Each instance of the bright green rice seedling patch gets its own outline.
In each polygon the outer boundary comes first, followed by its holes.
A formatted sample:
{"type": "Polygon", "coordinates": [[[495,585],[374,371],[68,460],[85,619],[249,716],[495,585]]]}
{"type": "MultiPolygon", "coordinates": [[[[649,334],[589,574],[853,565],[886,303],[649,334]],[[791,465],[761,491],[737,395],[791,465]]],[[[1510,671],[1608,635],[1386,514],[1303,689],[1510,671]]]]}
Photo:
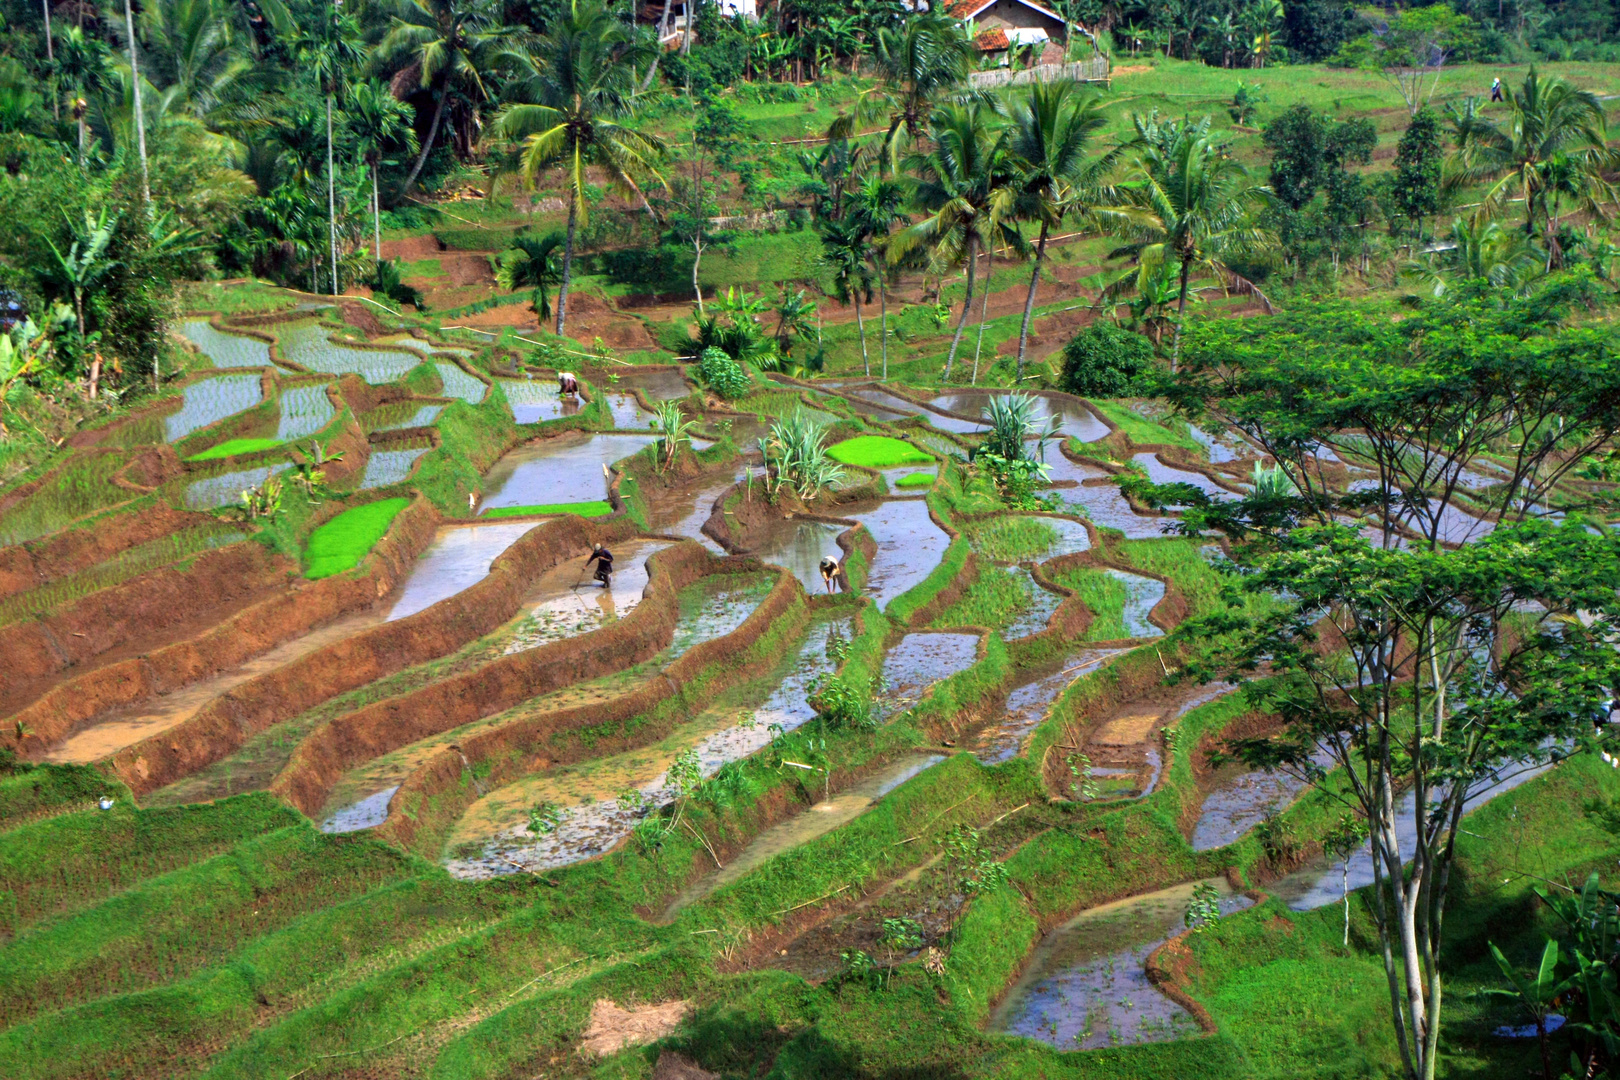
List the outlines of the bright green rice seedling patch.
{"type": "Polygon", "coordinates": [[[1092,611],[1094,618],[1086,637],[1090,640],[1114,640],[1130,636],[1124,623],[1124,608],[1128,598],[1128,590],[1124,583],[1104,571],[1088,567],[1072,567],[1056,576],[1056,581],[1077,593],[1082,602],[1092,611]]]}
{"type": "Polygon", "coordinates": [[[1035,516],[1002,515],[997,517],[965,524],[964,530],[977,553],[1000,562],[1017,562],[1036,558],[1046,553],[1057,540],[1058,535],[1051,525],[1035,516]]]}
{"type": "Polygon", "coordinates": [[[345,511],[319,527],[311,535],[304,554],[308,565],[305,576],[311,579],[323,578],[353,568],[382,537],[395,516],[408,505],[408,499],[400,497],[374,502],[345,511]]]}
{"type": "Polygon", "coordinates": [[[895,484],[896,488],[907,489],[931,488],[935,480],[935,474],[928,472],[917,472],[901,477],[895,484]]]}
{"type": "Polygon", "coordinates": [[[573,514],[584,517],[594,517],[605,516],[613,511],[610,502],[597,500],[584,502],[504,507],[491,509],[481,516],[489,519],[548,514],[573,514]]]}
{"type": "Polygon", "coordinates": [[[212,460],[237,455],[261,452],[283,445],[283,440],[276,438],[235,438],[222,443],[185,459],[192,462],[212,460]]]}
{"type": "Polygon", "coordinates": [[[933,458],[918,448],[904,441],[887,436],[861,435],[835,444],[827,449],[828,455],[840,463],[875,468],[884,468],[903,465],[932,463],[933,458]]]}

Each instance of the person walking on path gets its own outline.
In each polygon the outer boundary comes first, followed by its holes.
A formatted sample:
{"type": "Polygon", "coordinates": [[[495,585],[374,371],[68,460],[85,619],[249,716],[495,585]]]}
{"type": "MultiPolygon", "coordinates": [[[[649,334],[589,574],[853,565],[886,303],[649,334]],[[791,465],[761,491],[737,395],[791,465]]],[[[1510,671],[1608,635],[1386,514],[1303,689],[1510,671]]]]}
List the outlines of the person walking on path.
{"type": "Polygon", "coordinates": [[[1501,86],[1501,79],[1498,77],[1493,79],[1490,92],[1491,94],[1490,101],[1495,103],[1504,101],[1501,86]]]}

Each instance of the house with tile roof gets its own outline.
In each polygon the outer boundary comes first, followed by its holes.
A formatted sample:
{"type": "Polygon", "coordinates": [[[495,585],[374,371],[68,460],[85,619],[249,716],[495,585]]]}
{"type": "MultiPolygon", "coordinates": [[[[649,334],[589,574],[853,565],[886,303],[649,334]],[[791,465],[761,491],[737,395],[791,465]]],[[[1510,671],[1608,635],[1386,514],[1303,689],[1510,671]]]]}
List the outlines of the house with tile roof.
{"type": "Polygon", "coordinates": [[[981,53],[1005,55],[1012,47],[1036,47],[1039,63],[1061,63],[1069,28],[1062,16],[1032,0],[952,0],[944,8],[952,17],[971,23],[976,47],[981,53]]]}

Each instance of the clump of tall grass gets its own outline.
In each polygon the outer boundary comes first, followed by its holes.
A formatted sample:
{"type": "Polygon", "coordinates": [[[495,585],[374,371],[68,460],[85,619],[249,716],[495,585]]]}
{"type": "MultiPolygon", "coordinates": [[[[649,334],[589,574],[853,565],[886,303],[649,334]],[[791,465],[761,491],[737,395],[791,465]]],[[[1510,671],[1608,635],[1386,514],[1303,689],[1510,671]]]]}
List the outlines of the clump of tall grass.
{"type": "Polygon", "coordinates": [[[809,417],[802,410],[774,422],[767,437],[761,438],[758,443],[767,467],[767,483],[772,492],[786,485],[802,500],[811,500],[823,490],[841,481],[844,476],[844,469],[828,456],[825,443],[826,426],[809,417]]]}
{"type": "Polygon", "coordinates": [[[1046,443],[1057,438],[1062,418],[1051,416],[1047,427],[1042,428],[1036,418],[1037,402],[1033,396],[1020,393],[991,396],[982,412],[982,418],[989,427],[981,451],[1011,461],[1044,459],[1046,443]],[[1029,436],[1035,436],[1033,447],[1025,440],[1029,436]]]}
{"type": "Polygon", "coordinates": [[[653,424],[654,429],[661,433],[658,448],[658,458],[661,469],[666,470],[673,466],[681,444],[691,445],[690,433],[696,426],[696,422],[685,418],[678,400],[659,401],[653,424]]]}

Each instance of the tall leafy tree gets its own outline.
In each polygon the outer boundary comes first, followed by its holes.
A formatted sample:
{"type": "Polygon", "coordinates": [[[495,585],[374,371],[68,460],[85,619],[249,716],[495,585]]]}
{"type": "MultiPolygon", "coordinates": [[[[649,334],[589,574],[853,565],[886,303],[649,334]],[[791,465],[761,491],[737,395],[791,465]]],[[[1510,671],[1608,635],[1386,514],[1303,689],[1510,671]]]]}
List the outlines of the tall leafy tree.
{"type": "Polygon", "coordinates": [[[81,27],[70,27],[58,38],[54,73],[57,79],[71,88],[75,98],[71,111],[77,127],[78,162],[82,170],[86,165],[88,113],[92,103],[100,100],[110,92],[113,86],[110,51],[103,40],[85,33],[81,27]]]}
{"type": "Polygon", "coordinates": [[[1018,242],[1009,216],[993,221],[995,201],[1006,198],[1013,170],[1005,132],[993,125],[992,116],[983,106],[949,104],[935,112],[928,129],[933,149],[907,157],[906,170],[913,177],[911,202],[924,218],[896,235],[890,245],[898,257],[919,246],[927,248],[934,264],[942,270],[965,264],[967,290],[944,370],[944,380],[948,382],[972,304],[979,254],[998,238],[992,233],[999,228],[1003,242],[1018,242]]]}
{"type": "Polygon", "coordinates": [[[415,150],[417,141],[413,125],[414,112],[409,105],[396,99],[383,84],[368,81],[356,84],[349,98],[345,121],[370,172],[372,193],[371,206],[374,229],[374,257],[380,261],[380,195],[379,172],[389,148],[398,147],[408,152],[415,150]]]}
{"type": "Polygon", "coordinates": [[[1036,84],[1013,102],[1009,148],[1017,166],[1021,216],[1039,222],[1040,230],[1022,319],[1015,377],[1022,381],[1029,335],[1040,275],[1045,264],[1047,244],[1051,230],[1069,213],[1096,199],[1104,175],[1114,166],[1118,150],[1089,157],[1092,142],[1106,122],[1101,103],[1095,96],[1080,96],[1073,83],[1036,84]]]}
{"type": "Polygon", "coordinates": [[[146,48],[147,73],[154,83],[170,91],[177,91],[187,111],[199,118],[207,118],[256,68],[244,49],[233,11],[220,0],[161,0],[143,5],[138,22],[146,48]]]}
{"type": "Polygon", "coordinates": [[[880,303],[880,314],[882,377],[886,380],[888,365],[886,287],[891,265],[887,252],[889,236],[903,220],[904,188],[898,181],[869,174],[854,194],[851,213],[868,239],[868,256],[880,303]]]}
{"type": "Polygon", "coordinates": [[[635,174],[661,181],[654,164],[666,152],[662,140],[621,123],[632,111],[633,68],[645,49],[622,21],[594,0],[574,0],[565,16],[557,18],[533,48],[533,74],[519,90],[530,103],[508,106],[495,124],[499,136],[522,141],[521,174],[531,187],[546,168],[561,166],[567,193],[568,216],[556,311],[556,334],[564,333],[573,254],[578,227],[588,213],[585,197],[588,169],[596,168],[625,196],[643,197],[635,174]]]}
{"type": "Polygon", "coordinates": [[[834,134],[850,135],[861,118],[887,115],[888,124],[883,144],[891,169],[899,161],[903,139],[913,143],[926,134],[933,112],[953,95],[958,97],[976,52],[958,20],[940,14],[931,13],[907,18],[899,29],[884,27],[878,31],[872,54],[879,84],[860,96],[853,111],[834,122],[834,134]]]}
{"type": "Polygon", "coordinates": [[[1217,526],[1238,540],[1244,590],[1271,598],[1259,607],[1189,621],[1183,634],[1215,643],[1217,662],[1197,669],[1243,679],[1252,702],[1284,719],[1282,737],[1240,741],[1238,755],[1256,766],[1294,771],[1348,804],[1368,822],[1374,876],[1369,908],[1380,943],[1396,1040],[1410,1080],[1433,1080],[1440,1051],[1447,904],[1463,815],[1473,801],[1506,780],[1592,745],[1594,712],[1620,678],[1620,655],[1612,645],[1620,620],[1620,535],[1553,523],[1542,514],[1555,485],[1576,472],[1598,468],[1620,434],[1620,346],[1609,327],[1570,326],[1568,313],[1597,299],[1589,279],[1561,279],[1519,299],[1465,288],[1397,323],[1336,305],[1264,321],[1224,320],[1198,326],[1169,394],[1189,413],[1234,423],[1279,463],[1292,486],[1192,515],[1187,530],[1217,526]],[[1369,482],[1347,495],[1326,487],[1317,464],[1325,446],[1363,469],[1369,482]],[[1486,454],[1501,463],[1498,484],[1470,491],[1467,512],[1458,500],[1471,464],[1486,454]],[[1337,765],[1330,784],[1319,763],[1337,765]],[[1254,682],[1260,664],[1274,677],[1254,682]]]}
{"type": "Polygon", "coordinates": [[[1422,109],[1414,115],[1398,143],[1390,189],[1391,206],[1401,215],[1413,223],[1414,234],[1421,237],[1423,221],[1437,212],[1441,204],[1442,154],[1440,121],[1434,110],[1422,109]]]}
{"type": "Polygon", "coordinates": [[[319,8],[314,20],[303,28],[296,45],[297,56],[300,63],[316,82],[325,100],[326,138],[326,174],[328,201],[328,231],[332,295],[337,296],[341,290],[338,269],[336,217],[336,177],[334,147],[334,100],[344,88],[349,71],[363,58],[359,43],[359,24],[353,17],[344,14],[337,1],[319,8]]]}
{"type": "Polygon", "coordinates": [[[1498,124],[1470,107],[1456,115],[1456,183],[1490,183],[1482,202],[1492,213],[1500,214],[1511,197],[1521,198],[1525,205],[1525,233],[1534,235],[1538,216],[1547,218],[1555,186],[1561,183],[1566,192],[1583,187],[1593,203],[1614,202],[1615,192],[1603,176],[1617,161],[1607,145],[1605,113],[1596,96],[1557,77],[1543,77],[1533,67],[1521,85],[1508,94],[1506,122],[1498,124]]]}
{"type": "Polygon", "coordinates": [[[438,137],[447,104],[454,93],[461,91],[478,100],[492,100],[486,80],[499,69],[521,63],[523,58],[512,48],[511,33],[501,22],[501,6],[498,0],[392,0],[389,31],[376,48],[375,57],[394,71],[394,89],[402,92],[420,85],[431,89],[437,99],[426,136],[421,141],[421,150],[402,187],[407,193],[413,188],[438,137]]]}
{"type": "Polygon", "coordinates": [[[870,365],[861,307],[863,291],[868,302],[872,295],[872,271],[868,261],[871,246],[866,228],[854,213],[842,219],[822,221],[819,226],[823,249],[822,263],[832,275],[834,294],[840,303],[854,303],[865,376],[870,374],[870,365]]]}
{"type": "Polygon", "coordinates": [[[1207,118],[1202,122],[1159,122],[1156,116],[1136,117],[1138,157],[1132,179],[1118,188],[1123,200],[1115,205],[1094,207],[1093,214],[1105,228],[1130,240],[1113,254],[1131,257],[1140,267],[1140,275],[1156,275],[1161,264],[1174,263],[1178,277],[1177,321],[1174,351],[1178,356],[1187,299],[1194,266],[1216,277],[1224,287],[1264,297],[1257,288],[1230,268],[1226,260],[1232,254],[1262,252],[1276,247],[1276,235],[1257,221],[1256,211],[1271,198],[1270,189],[1254,182],[1248,171],[1209,136],[1207,118]]]}

